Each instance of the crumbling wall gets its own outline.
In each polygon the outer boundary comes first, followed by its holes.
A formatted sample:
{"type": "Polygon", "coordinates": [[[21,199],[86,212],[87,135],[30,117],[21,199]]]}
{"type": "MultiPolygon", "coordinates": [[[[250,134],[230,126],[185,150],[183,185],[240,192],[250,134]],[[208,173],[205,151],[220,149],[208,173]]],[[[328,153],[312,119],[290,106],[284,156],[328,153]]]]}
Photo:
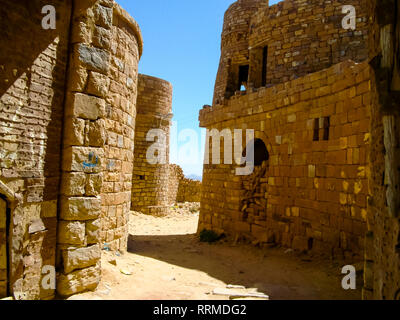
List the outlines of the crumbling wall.
{"type": "Polygon", "coordinates": [[[4,188],[0,188],[0,197],[6,200],[9,219],[5,221],[4,211],[0,213],[2,225],[8,222],[9,234],[9,262],[4,254],[4,248],[7,244],[2,231],[0,246],[3,253],[0,256],[0,279],[7,279],[4,267],[8,262],[9,268],[8,289],[0,282],[0,298],[7,291],[21,299],[48,299],[54,297],[54,289],[46,289],[41,285],[43,277],[42,271],[44,266],[55,266],[58,197],[60,176],[63,106],[65,77],[66,70],[71,9],[71,1],[58,0],[34,1],[27,0],[15,1],[1,0],[0,5],[1,48],[0,56],[0,182],[4,188]],[[53,5],[57,10],[56,30],[43,30],[42,25],[42,8],[46,5],[53,5]]]}
{"type": "Polygon", "coordinates": [[[387,1],[372,1],[367,4],[371,18],[370,35],[370,64],[372,68],[371,144],[370,156],[371,162],[371,175],[369,181],[368,221],[368,231],[366,241],[363,299],[400,299],[400,248],[399,193],[400,125],[399,103],[400,99],[400,71],[399,67],[400,33],[400,1],[395,0],[387,1]]]}
{"type": "Polygon", "coordinates": [[[248,40],[251,18],[261,6],[268,6],[269,1],[263,0],[238,0],[229,7],[225,14],[224,19],[223,31],[221,38],[221,55],[217,77],[214,92],[213,104],[219,104],[225,99],[233,95],[238,88],[240,84],[235,81],[239,74],[239,65],[249,65],[248,49],[249,45],[248,40]],[[229,81],[232,85],[228,85],[229,81]]]}
{"type": "Polygon", "coordinates": [[[168,188],[169,203],[173,204],[183,202],[200,202],[201,194],[201,181],[197,181],[190,179],[186,178],[181,167],[177,165],[171,164],[169,169],[169,183],[168,188]]]}
{"type": "MultiPolygon", "coordinates": [[[[358,64],[348,61],[319,72],[269,88],[261,88],[250,94],[233,97],[224,105],[203,108],[200,113],[200,125],[210,130],[215,128],[220,132],[224,129],[255,129],[255,138],[262,140],[268,153],[268,169],[265,175],[255,177],[254,181],[247,181],[250,177],[235,176],[235,165],[223,164],[209,164],[204,166],[203,186],[199,230],[210,229],[230,235],[238,235],[261,243],[272,242],[303,251],[313,250],[317,252],[346,259],[352,262],[359,262],[363,253],[366,215],[369,133],[370,79],[369,69],[366,63],[358,64]],[[250,212],[245,205],[246,185],[258,180],[258,197],[264,200],[261,209],[256,207],[250,212]]],[[[221,142],[221,156],[223,146],[221,142]]]]}

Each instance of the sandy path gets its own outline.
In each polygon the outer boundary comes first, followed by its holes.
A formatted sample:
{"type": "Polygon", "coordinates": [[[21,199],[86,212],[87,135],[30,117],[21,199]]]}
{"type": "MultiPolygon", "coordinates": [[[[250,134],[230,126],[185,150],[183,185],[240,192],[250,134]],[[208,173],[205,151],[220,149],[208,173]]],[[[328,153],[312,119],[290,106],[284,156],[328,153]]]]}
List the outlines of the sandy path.
{"type": "Polygon", "coordinates": [[[241,285],[268,294],[271,300],[284,299],[359,299],[361,295],[360,290],[346,291],[341,288],[341,266],[317,259],[284,252],[287,250],[275,248],[262,249],[244,245],[233,245],[229,242],[213,244],[200,243],[195,235],[198,218],[198,214],[180,212],[167,217],[159,218],[132,212],[130,224],[129,252],[122,256],[106,253],[102,259],[103,279],[96,292],[87,293],[75,296],[69,299],[99,299],[172,300],[199,299],[210,300],[228,299],[228,297],[211,295],[214,288],[223,288],[228,284],[241,285]],[[108,262],[116,259],[117,266],[108,262]],[[124,275],[121,270],[132,275],[124,275]]]}

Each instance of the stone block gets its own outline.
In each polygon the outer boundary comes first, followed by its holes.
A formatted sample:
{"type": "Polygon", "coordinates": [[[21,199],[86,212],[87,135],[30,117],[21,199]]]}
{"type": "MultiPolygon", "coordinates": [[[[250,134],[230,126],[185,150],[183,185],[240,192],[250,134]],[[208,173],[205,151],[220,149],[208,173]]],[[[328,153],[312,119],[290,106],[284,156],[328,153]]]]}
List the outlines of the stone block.
{"type": "Polygon", "coordinates": [[[108,51],[103,49],[95,48],[82,44],[76,46],[74,54],[74,65],[77,67],[81,65],[85,67],[89,70],[99,72],[105,74],[107,74],[109,70],[110,55],[108,51]]]}
{"type": "Polygon", "coordinates": [[[85,244],[85,223],[78,221],[60,221],[58,227],[58,243],[62,244],[66,244],[75,245],[81,246],[85,244]]]}
{"type": "Polygon", "coordinates": [[[86,186],[86,195],[89,196],[99,196],[102,190],[103,180],[103,174],[101,173],[99,174],[91,174],[87,175],[86,186]]]}
{"type": "Polygon", "coordinates": [[[72,173],[64,173],[62,179],[61,191],[63,195],[68,196],[83,196],[85,193],[86,177],[85,173],[81,172],[74,172],[72,173]]]}
{"type": "Polygon", "coordinates": [[[90,244],[95,244],[100,242],[100,236],[101,220],[99,219],[95,220],[89,221],[86,222],[86,231],[87,243],[90,244]]]}
{"type": "Polygon", "coordinates": [[[110,78],[100,73],[94,72],[90,72],[90,73],[87,92],[92,95],[99,97],[105,98],[107,95],[109,91],[110,83],[110,78]]]}
{"type": "Polygon", "coordinates": [[[103,6],[99,4],[94,7],[94,14],[95,24],[110,30],[113,22],[113,9],[108,7],[103,6]]]}
{"type": "Polygon", "coordinates": [[[102,167],[104,156],[104,150],[100,148],[80,147],[70,147],[64,150],[63,170],[69,172],[79,172],[94,173],[98,173],[102,171],[102,167]]]}
{"type": "Polygon", "coordinates": [[[77,118],[67,118],[65,122],[65,135],[64,137],[66,146],[82,146],[84,145],[85,137],[85,120],[77,118]]]}
{"type": "Polygon", "coordinates": [[[69,95],[68,93],[66,106],[67,110],[67,116],[75,117],[90,120],[96,120],[100,118],[105,118],[105,100],[100,98],[95,97],[80,93],[73,93],[69,95]]]}
{"type": "Polygon", "coordinates": [[[100,246],[98,244],[88,247],[62,251],[64,252],[62,253],[64,268],[64,273],[70,273],[77,269],[83,269],[88,267],[93,266],[99,261],[101,257],[101,253],[100,246]]]}
{"type": "Polygon", "coordinates": [[[65,297],[73,295],[84,291],[91,290],[95,290],[100,282],[101,276],[101,266],[99,262],[96,266],[91,267],[76,271],[67,275],[63,274],[58,274],[57,279],[57,291],[60,295],[65,297]]]}
{"type": "Polygon", "coordinates": [[[103,119],[100,119],[94,122],[90,122],[89,127],[89,132],[88,136],[89,140],[89,145],[92,147],[104,147],[104,145],[106,141],[106,137],[105,122],[103,119]]]}
{"type": "Polygon", "coordinates": [[[82,197],[68,198],[64,197],[61,201],[61,206],[60,219],[70,221],[74,220],[83,221],[90,220],[94,220],[98,218],[101,212],[101,201],[100,197],[94,197],[90,198],[86,197],[82,197]]]}

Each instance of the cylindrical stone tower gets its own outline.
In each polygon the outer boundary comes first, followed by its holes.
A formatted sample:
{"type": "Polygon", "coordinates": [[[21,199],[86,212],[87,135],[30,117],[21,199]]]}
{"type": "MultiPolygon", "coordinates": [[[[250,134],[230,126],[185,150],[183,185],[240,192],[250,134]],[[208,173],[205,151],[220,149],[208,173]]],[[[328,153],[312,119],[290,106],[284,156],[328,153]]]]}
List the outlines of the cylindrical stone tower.
{"type": "MultiPolygon", "coordinates": [[[[132,194],[132,209],[136,211],[140,211],[147,214],[164,214],[170,205],[168,194],[169,160],[169,138],[172,115],[172,86],[169,82],[156,78],[144,75],[139,75],[137,106],[137,116],[135,136],[134,166],[133,171],[132,194]],[[147,155],[152,147],[159,149],[158,153],[164,153],[163,159],[162,163],[152,164],[147,155]],[[157,135],[157,128],[163,137],[154,138],[153,133],[157,135]]],[[[157,151],[154,151],[155,154],[157,158],[157,151]]]]}
{"type": "Polygon", "coordinates": [[[261,6],[268,6],[269,0],[238,0],[229,7],[224,16],[224,23],[221,42],[221,55],[218,73],[215,85],[213,105],[220,104],[224,99],[233,95],[236,91],[240,89],[240,78],[246,78],[246,73],[248,73],[249,63],[249,45],[248,40],[250,28],[250,22],[252,17],[261,6]]]}

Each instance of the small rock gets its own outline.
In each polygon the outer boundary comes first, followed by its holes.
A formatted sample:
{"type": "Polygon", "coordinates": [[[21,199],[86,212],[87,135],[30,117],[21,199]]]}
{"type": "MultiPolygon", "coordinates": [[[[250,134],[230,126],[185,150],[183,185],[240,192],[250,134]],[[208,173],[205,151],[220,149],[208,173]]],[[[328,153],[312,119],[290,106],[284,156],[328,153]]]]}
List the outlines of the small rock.
{"type": "Polygon", "coordinates": [[[110,263],[112,265],[117,266],[117,262],[116,259],[111,259],[107,262],[110,263]]]}

